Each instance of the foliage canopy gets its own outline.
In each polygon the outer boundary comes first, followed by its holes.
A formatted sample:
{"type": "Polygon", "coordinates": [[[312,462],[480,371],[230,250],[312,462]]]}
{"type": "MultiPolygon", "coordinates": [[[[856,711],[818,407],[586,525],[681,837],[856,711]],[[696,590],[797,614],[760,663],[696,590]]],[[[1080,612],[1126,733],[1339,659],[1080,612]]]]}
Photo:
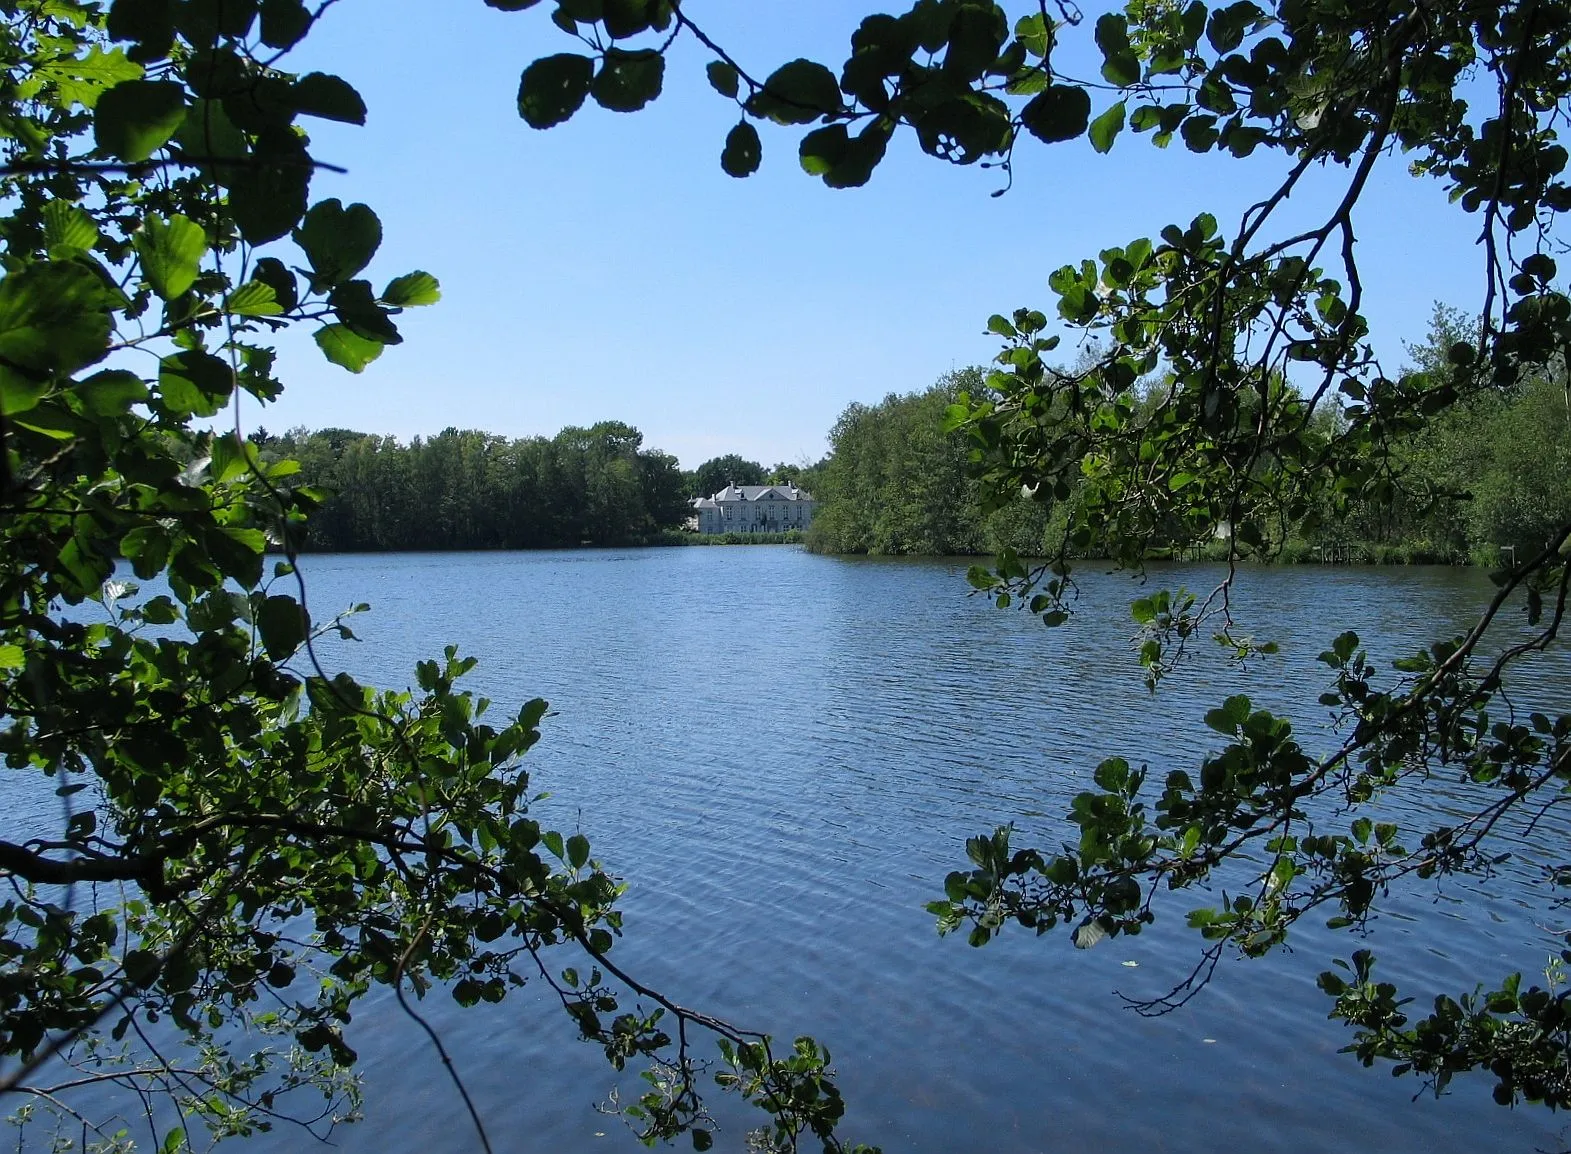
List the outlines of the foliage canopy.
{"type": "Polygon", "coordinates": [[[1009,548],[1027,556],[1041,555],[1047,535],[1063,528],[1054,525],[1048,504],[1019,496],[1000,507],[984,509],[983,487],[969,477],[966,439],[956,430],[945,430],[945,414],[962,394],[982,388],[983,372],[974,368],[950,373],[925,392],[903,396],[891,395],[876,405],[851,404],[830,432],[831,454],[820,470],[815,496],[824,504],[808,534],[808,548],[823,553],[928,554],[991,554],[1009,548]]]}
{"type": "Polygon", "coordinates": [[[690,487],[692,495],[696,497],[709,497],[730,485],[757,485],[766,483],[767,473],[763,465],[732,453],[710,459],[700,464],[694,472],[690,487]]]}
{"type": "Polygon", "coordinates": [[[261,443],[264,457],[298,459],[301,480],[333,494],[311,517],[306,545],[313,550],[503,549],[642,544],[681,527],[691,513],[684,476],[675,457],[661,451],[640,449],[642,434],[622,422],[602,421],[589,428],[569,427],[552,436],[512,440],[475,430],[450,429],[403,444],[394,439],[344,430],[292,431],[261,443]]]}

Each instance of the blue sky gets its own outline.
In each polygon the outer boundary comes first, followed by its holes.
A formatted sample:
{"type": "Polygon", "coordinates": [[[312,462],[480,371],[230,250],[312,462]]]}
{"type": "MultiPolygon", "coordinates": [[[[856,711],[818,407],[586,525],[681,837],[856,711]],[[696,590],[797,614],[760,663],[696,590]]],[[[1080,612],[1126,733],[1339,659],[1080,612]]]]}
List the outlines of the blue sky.
{"type": "MultiPolygon", "coordinates": [[[[588,105],[567,124],[539,133],[516,116],[517,78],[531,60],[575,45],[548,21],[549,2],[523,13],[500,13],[475,0],[443,0],[441,20],[417,0],[340,0],[286,66],[338,72],[360,89],[371,111],[365,128],[322,124],[313,130],[316,155],[350,171],[317,176],[312,195],[368,202],[383,218],[385,242],[369,274],[378,282],[418,267],[442,279],[443,303],[400,319],[406,340],[356,377],[326,363],[303,333],[280,344],[285,396],[267,410],[245,412],[247,426],[344,426],[406,438],[456,426],[522,437],[603,419],[626,420],[689,467],[729,451],[768,462],[819,458],[845,405],[926,387],[948,369],[988,361],[999,347],[983,330],[990,313],[1052,305],[1045,279],[1054,268],[1211,210],[1230,233],[1240,212],[1280,179],[1281,157],[1244,162],[1165,149],[1127,131],[1107,157],[1083,143],[1018,149],[1013,191],[994,199],[999,173],[947,165],[922,155],[911,139],[899,139],[867,188],[832,192],[798,169],[794,131],[764,129],[764,168],[742,182],[722,174],[717,157],[736,110],[705,83],[706,51],[691,41],[672,54],[663,97],[640,113],[622,116],[588,105]]],[[[1399,157],[1374,179],[1358,234],[1376,348],[1394,370],[1406,342],[1423,337],[1434,300],[1476,310],[1482,295],[1476,220],[1447,205],[1439,184],[1407,178],[1399,157]]],[[[838,64],[864,7],[846,0],[688,0],[686,10],[758,75],[800,54],[838,64]]],[[[1339,191],[1342,170],[1328,170],[1289,207],[1303,219],[1339,191]]],[[[1087,23],[1069,38],[1087,44],[1098,7],[1087,4],[1087,23]]]]}

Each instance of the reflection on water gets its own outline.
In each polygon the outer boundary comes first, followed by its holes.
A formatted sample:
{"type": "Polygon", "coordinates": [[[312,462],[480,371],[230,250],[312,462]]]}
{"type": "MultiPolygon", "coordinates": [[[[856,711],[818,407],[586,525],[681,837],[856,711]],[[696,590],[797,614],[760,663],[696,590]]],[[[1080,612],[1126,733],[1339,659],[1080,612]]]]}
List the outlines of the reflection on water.
{"type": "MultiPolygon", "coordinates": [[[[940,895],[943,874],[963,863],[964,838],[1010,820],[1048,847],[1064,837],[1060,816],[1102,756],[1118,753],[1162,773],[1216,746],[1199,716],[1230,691],[1288,710],[1311,744],[1330,740],[1311,705],[1328,678],[1315,659],[1337,632],[1354,627],[1382,660],[1465,626],[1490,591],[1481,574],[1449,570],[1274,569],[1245,572],[1234,605],[1241,627],[1282,642],[1282,653],[1245,674],[1204,657],[1149,697],[1128,650],[1130,579],[1089,573],[1076,621],[1059,631],[965,595],[962,563],[829,559],[779,546],[610,552],[310,557],[305,564],[315,616],[366,599],[374,610],[353,625],[365,643],[332,646],[324,658],[376,683],[407,685],[415,662],[451,642],[480,659],[473,684],[504,708],[544,695],[554,707],[530,760],[535,783],[552,792],[543,819],[590,834],[597,855],[631,882],[622,962],[679,1000],[783,1036],[812,1032],[832,1050],[850,1106],[845,1135],[896,1150],[1304,1150],[1352,1145],[1391,1152],[1484,1147],[1524,1151],[1565,1143],[1547,1112],[1493,1107],[1486,1080],[1463,1081],[1446,1099],[1409,1101],[1419,1084],[1364,1070],[1336,1051],[1350,1039],[1313,983],[1326,961],[1360,943],[1311,928],[1292,954],[1224,965],[1213,987],[1182,1011],[1150,1021],[1123,1010],[1114,992],[1158,994],[1187,972],[1198,947],[1181,914],[1203,899],[1182,894],[1150,933],[1078,952],[1064,938],[1011,935],[981,951],[937,937],[921,903],[940,895]]],[[[436,994],[429,1005],[501,1150],[636,1150],[622,1123],[594,1112],[612,1079],[597,1049],[575,1043],[570,1022],[528,992],[504,1005],[460,1011],[436,994]]],[[[1553,944],[1508,874],[1485,891],[1455,885],[1398,895],[1372,934],[1383,972],[1421,995],[1543,965],[1553,944]]],[[[383,996],[363,1010],[350,1035],[366,1062],[368,1120],[335,1136],[350,1152],[467,1149],[460,1102],[417,1032],[383,996]]],[[[1523,693],[1564,706],[1567,666],[1557,654],[1540,661],[1523,693]]],[[[1220,571],[1199,566],[1152,572],[1151,585],[1206,590],[1220,571]]],[[[737,1149],[750,1116],[723,1107],[724,1142],[737,1149]]]]}

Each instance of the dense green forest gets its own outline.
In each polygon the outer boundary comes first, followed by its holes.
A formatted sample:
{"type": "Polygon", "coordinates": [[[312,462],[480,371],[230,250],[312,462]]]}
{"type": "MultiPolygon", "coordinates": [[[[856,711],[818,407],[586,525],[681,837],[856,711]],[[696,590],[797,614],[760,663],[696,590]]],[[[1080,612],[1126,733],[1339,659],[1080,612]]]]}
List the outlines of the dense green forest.
{"type": "MultiPolygon", "coordinates": [[[[1530,375],[1508,391],[1480,391],[1391,446],[1385,477],[1336,506],[1323,502],[1306,517],[1281,521],[1268,551],[1286,561],[1312,561],[1324,556],[1385,563],[1494,563],[1501,548],[1537,549],[1571,513],[1571,392],[1563,375],[1530,375]]],[[[876,405],[851,404],[831,432],[832,452],[819,469],[814,492],[822,503],[808,539],[810,549],[827,553],[990,554],[1006,547],[1026,556],[1052,552],[1061,542],[1079,493],[1060,503],[1023,498],[989,511],[980,485],[968,475],[968,445],[960,431],[945,432],[946,411],[961,393],[986,394],[984,369],[971,368],[947,374],[925,391],[889,396],[876,405]]],[[[1408,351],[1418,369],[1442,386],[1448,378],[1447,350],[1469,332],[1469,321],[1453,311],[1437,309],[1429,339],[1408,351]]],[[[1176,536],[1151,542],[1154,552],[1188,556],[1225,556],[1226,540],[1195,541],[1176,536]]],[[[1156,377],[1143,388],[1142,408],[1149,414],[1162,406],[1166,386],[1156,377]]]]}
{"type": "Polygon", "coordinates": [[[692,496],[711,493],[731,482],[753,484],[793,481],[805,486],[815,471],[782,463],[771,468],[731,453],[684,472],[673,454],[643,448],[641,431],[622,422],[604,421],[587,428],[569,426],[550,438],[539,436],[511,440],[488,432],[449,428],[433,436],[408,441],[344,429],[295,429],[278,436],[260,429],[254,439],[269,459],[295,458],[301,465],[297,481],[330,494],[310,523],[308,547],[318,550],[514,549],[668,543],[680,539],[692,496]]]}
{"type": "Polygon", "coordinates": [[[309,547],[324,550],[474,549],[628,544],[653,540],[664,529],[679,527],[688,514],[686,482],[674,455],[642,448],[642,433],[621,422],[601,422],[589,428],[570,427],[552,436],[511,440],[481,431],[450,429],[408,442],[341,429],[297,430],[276,438],[262,434],[264,451],[299,459],[301,482],[328,490],[332,495],[311,521],[309,547]]]}
{"type": "Polygon", "coordinates": [[[962,392],[977,392],[983,388],[983,370],[970,368],[947,374],[926,391],[902,395],[891,394],[877,405],[850,404],[830,433],[831,453],[818,468],[813,495],[821,502],[808,535],[809,549],[826,553],[923,554],[991,553],[1007,546],[1025,554],[1040,553],[1044,538],[1055,526],[1047,505],[1023,499],[990,513],[983,510],[980,485],[967,476],[968,451],[962,436],[945,431],[946,412],[962,392]]]}
{"type": "MultiPolygon", "coordinates": [[[[1392,481],[1357,496],[1343,521],[1328,520],[1314,543],[1346,543],[1364,560],[1406,562],[1495,562],[1500,547],[1537,551],[1571,515],[1571,393],[1563,364],[1550,372],[1527,375],[1508,390],[1477,389],[1393,447],[1392,481]]],[[[1428,341],[1409,350],[1417,368],[1441,386],[1452,384],[1447,351],[1476,334],[1477,324],[1454,311],[1437,308],[1428,341]]]]}

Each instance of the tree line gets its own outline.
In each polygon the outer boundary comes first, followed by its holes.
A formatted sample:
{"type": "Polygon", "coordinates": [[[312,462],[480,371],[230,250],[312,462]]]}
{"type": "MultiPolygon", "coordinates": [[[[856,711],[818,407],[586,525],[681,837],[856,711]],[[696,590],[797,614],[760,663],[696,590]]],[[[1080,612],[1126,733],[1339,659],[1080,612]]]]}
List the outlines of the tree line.
{"type": "MultiPolygon", "coordinates": [[[[1357,491],[1321,500],[1309,511],[1280,517],[1265,535],[1263,552],[1292,563],[1331,557],[1386,563],[1497,563],[1502,551],[1538,549],[1571,516],[1571,395],[1564,372],[1528,373],[1511,388],[1481,390],[1391,442],[1381,477],[1357,491]]],[[[1024,556],[1050,555],[1062,546],[1082,491],[1076,483],[1065,493],[1035,492],[998,505],[997,497],[976,478],[967,437],[946,425],[948,411],[962,397],[987,395],[985,370],[974,367],[946,374],[926,390],[848,406],[831,432],[831,453],[817,469],[815,495],[822,504],[808,537],[809,548],[824,553],[925,554],[995,554],[1007,549],[1024,556]]],[[[1408,351],[1417,371],[1445,389],[1453,371],[1447,353],[1472,327],[1460,313],[1438,306],[1428,338],[1408,351]]],[[[1230,545],[1224,534],[1195,538],[1177,518],[1151,537],[1152,552],[1190,558],[1224,558],[1230,545]]],[[[1155,376],[1144,384],[1136,407],[1145,418],[1165,404],[1166,384],[1155,376]]],[[[1347,416],[1324,410],[1310,418],[1328,438],[1345,426],[1347,416]]],[[[1074,552],[1100,556],[1103,542],[1092,539],[1074,552]]],[[[1261,473],[1281,467],[1279,462],[1264,458],[1261,473]]]]}
{"type": "Polygon", "coordinates": [[[735,455],[719,457],[687,472],[669,452],[643,448],[641,431],[620,421],[603,421],[589,427],[567,427],[552,437],[507,438],[483,431],[452,428],[408,441],[341,428],[294,429],[278,436],[259,429],[253,439],[269,460],[298,460],[297,483],[325,492],[327,498],[311,520],[307,542],[311,549],[354,551],[466,549],[515,549],[644,544],[667,540],[687,521],[692,496],[722,488],[726,483],[753,484],[798,478],[801,470],[780,464],[771,469],[735,455]]]}
{"type": "MultiPolygon", "coordinates": [[[[952,405],[987,392],[985,370],[974,367],[947,373],[925,390],[847,406],[830,433],[831,452],[815,465],[764,464],[735,454],[720,455],[686,471],[670,453],[643,448],[640,430],[616,420],[518,440],[456,427],[410,441],[336,428],[255,437],[270,458],[299,460],[299,480],[331,494],[310,524],[309,547],[322,550],[491,549],[626,545],[673,541],[690,514],[690,501],[728,486],[791,482],[809,490],[820,504],[806,543],[817,553],[1046,555],[1061,547],[1080,494],[1035,493],[1002,503],[977,477],[966,437],[945,425],[952,405]]],[[[1382,478],[1343,498],[1337,511],[1320,502],[1313,515],[1281,518],[1265,544],[1287,562],[1329,556],[1386,563],[1495,563],[1502,549],[1524,551],[1538,545],[1571,513],[1571,397],[1563,374],[1539,372],[1504,390],[1481,391],[1392,442],[1382,478]]],[[[1428,338],[1408,351],[1418,370],[1443,387],[1452,371],[1447,352],[1470,328],[1463,315],[1438,306],[1428,338]]],[[[1226,537],[1195,540],[1178,522],[1152,540],[1154,551],[1189,557],[1226,555],[1226,537]]],[[[1155,376],[1143,386],[1139,406],[1147,415],[1164,405],[1164,383],[1155,376]]],[[[1330,437],[1346,419],[1322,410],[1313,417],[1330,437]]],[[[1096,555],[1095,540],[1077,551],[1096,555]]]]}

